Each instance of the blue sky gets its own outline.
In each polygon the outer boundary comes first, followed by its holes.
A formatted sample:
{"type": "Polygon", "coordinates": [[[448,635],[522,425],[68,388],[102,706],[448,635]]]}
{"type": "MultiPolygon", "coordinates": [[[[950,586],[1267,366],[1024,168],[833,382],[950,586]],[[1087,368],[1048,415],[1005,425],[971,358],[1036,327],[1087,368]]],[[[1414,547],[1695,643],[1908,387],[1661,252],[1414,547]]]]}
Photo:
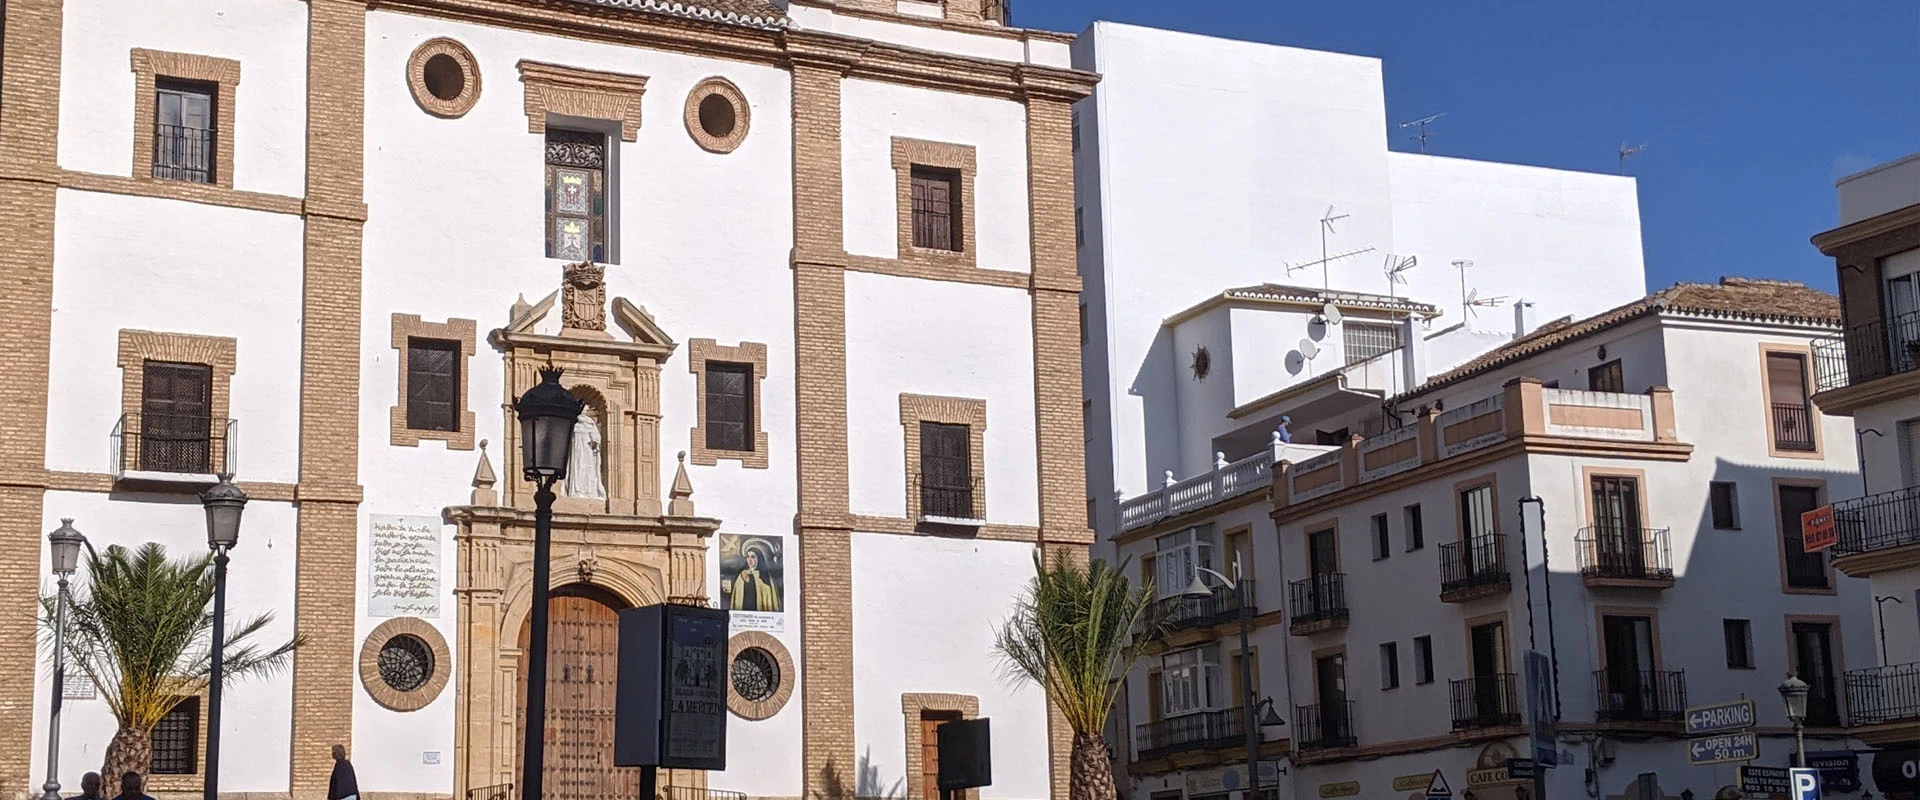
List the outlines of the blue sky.
{"type": "MultiPolygon", "coordinates": [[[[1428,146],[1436,154],[1615,173],[1621,143],[1648,145],[1627,164],[1638,182],[1649,290],[1729,274],[1796,279],[1831,290],[1834,266],[1807,242],[1810,235],[1836,225],[1835,178],[1920,149],[1920,3],[1913,0],[1702,2],[1595,1],[1473,2],[1438,0],[1013,0],[1016,25],[1078,33],[1095,18],[1383,58],[1389,124],[1443,112],[1428,146]]],[[[1397,128],[1389,132],[1394,149],[1418,148],[1397,128]]]]}

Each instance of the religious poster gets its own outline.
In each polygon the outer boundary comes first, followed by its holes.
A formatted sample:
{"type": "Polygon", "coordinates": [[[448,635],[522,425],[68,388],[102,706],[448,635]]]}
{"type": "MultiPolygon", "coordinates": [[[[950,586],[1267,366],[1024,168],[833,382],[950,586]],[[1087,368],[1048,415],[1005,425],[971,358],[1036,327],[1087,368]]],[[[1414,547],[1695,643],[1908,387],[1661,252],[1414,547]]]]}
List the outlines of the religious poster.
{"type": "Polygon", "coordinates": [[[781,537],[733,534],[721,534],[719,538],[720,599],[723,608],[731,610],[731,627],[735,630],[784,631],[783,541],[781,537]]]}
{"type": "Polygon", "coordinates": [[[435,620],[440,616],[441,521],[439,517],[370,514],[368,602],[368,615],[379,617],[408,616],[435,620]]]}

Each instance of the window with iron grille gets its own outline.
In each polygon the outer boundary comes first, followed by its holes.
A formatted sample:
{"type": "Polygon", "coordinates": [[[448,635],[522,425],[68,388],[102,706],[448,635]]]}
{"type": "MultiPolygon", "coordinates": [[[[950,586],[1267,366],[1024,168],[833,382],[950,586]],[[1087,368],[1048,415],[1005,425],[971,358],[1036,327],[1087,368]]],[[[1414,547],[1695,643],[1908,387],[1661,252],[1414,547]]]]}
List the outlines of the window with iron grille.
{"type": "Polygon", "coordinates": [[[406,420],[407,428],[416,430],[457,431],[460,417],[458,413],[460,377],[460,342],[412,337],[407,344],[408,374],[406,420]]]}
{"type": "Polygon", "coordinates": [[[212,371],[209,365],[147,361],[143,366],[141,413],[138,423],[139,469],[147,471],[198,474],[211,472],[213,428],[211,409],[212,371]]]}
{"type": "Polygon", "coordinates": [[[920,489],[921,511],[923,515],[965,519],[975,519],[973,488],[971,478],[970,429],[967,425],[928,422],[920,422],[920,489]]]}
{"type": "Polygon", "coordinates": [[[918,248],[959,252],[963,249],[959,203],[959,176],[956,171],[917,166],[913,166],[910,172],[913,238],[913,245],[918,248]]]}
{"type": "Polygon", "coordinates": [[[1620,393],[1625,391],[1625,385],[1622,364],[1620,358],[1588,369],[1588,387],[1590,391],[1620,393]]]}
{"type": "Polygon", "coordinates": [[[607,161],[606,136],[596,132],[550,129],[546,133],[545,159],[546,169],[545,228],[546,256],[576,262],[610,263],[605,248],[606,209],[605,188],[607,161]]]}
{"type": "Polygon", "coordinates": [[[198,772],[197,754],[199,750],[200,702],[199,697],[184,697],[153,727],[150,740],[152,753],[150,773],[160,775],[190,775],[198,772]]]}
{"type": "Polygon", "coordinates": [[[1394,326],[1365,324],[1349,322],[1341,326],[1347,365],[1357,364],[1390,352],[1401,347],[1400,327],[1394,326]]]}
{"type": "Polygon", "coordinates": [[[706,447],[713,450],[744,452],[753,450],[752,423],[753,402],[752,393],[752,364],[709,361],[706,365],[705,383],[706,447]]]}
{"type": "Polygon", "coordinates": [[[217,87],[210,83],[164,79],[157,79],[155,83],[154,151],[152,178],[208,183],[215,183],[214,169],[217,131],[215,115],[217,87]]]}

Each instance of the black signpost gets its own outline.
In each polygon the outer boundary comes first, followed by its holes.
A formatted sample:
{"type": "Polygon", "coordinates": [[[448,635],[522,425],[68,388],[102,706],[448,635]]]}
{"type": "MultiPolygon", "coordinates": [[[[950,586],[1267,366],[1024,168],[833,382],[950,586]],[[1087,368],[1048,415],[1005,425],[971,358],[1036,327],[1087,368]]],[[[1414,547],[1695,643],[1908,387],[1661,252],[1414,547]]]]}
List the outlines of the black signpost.
{"type": "Polygon", "coordinates": [[[945,722],[936,728],[938,763],[936,781],[942,800],[953,800],[956,791],[991,785],[990,721],[985,718],[945,722]]]}
{"type": "Polygon", "coordinates": [[[683,605],[655,605],[621,610],[615,720],[614,765],[642,768],[640,800],[654,800],[658,767],[704,770],[726,769],[726,718],[728,611],[683,605]]]}

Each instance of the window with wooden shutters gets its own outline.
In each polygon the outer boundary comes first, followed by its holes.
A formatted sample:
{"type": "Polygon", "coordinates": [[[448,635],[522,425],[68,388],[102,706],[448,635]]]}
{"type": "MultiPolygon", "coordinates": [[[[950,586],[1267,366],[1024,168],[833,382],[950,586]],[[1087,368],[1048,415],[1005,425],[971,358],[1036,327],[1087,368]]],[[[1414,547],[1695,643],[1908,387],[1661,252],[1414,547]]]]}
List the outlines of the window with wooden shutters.
{"type": "Polygon", "coordinates": [[[549,129],[545,136],[546,189],[545,208],[547,257],[579,262],[609,263],[605,245],[605,187],[607,160],[606,136],[595,132],[549,129]]]}
{"type": "Polygon", "coordinates": [[[913,166],[910,173],[913,241],[914,247],[958,252],[962,250],[959,202],[959,177],[956,171],[913,166]]]}
{"type": "Polygon", "coordinates": [[[967,425],[928,422],[920,422],[920,495],[922,515],[964,519],[975,519],[973,490],[971,478],[970,432],[967,425]]]}
{"type": "Polygon", "coordinates": [[[212,371],[209,365],[147,361],[143,367],[139,462],[141,470],[177,473],[207,473],[211,471],[213,421],[211,417],[212,393],[212,371]]]}
{"type": "Polygon", "coordinates": [[[407,405],[407,427],[418,430],[453,431],[458,430],[460,343],[451,341],[417,338],[409,338],[407,349],[408,368],[407,405]]]}
{"type": "Polygon", "coordinates": [[[705,381],[706,445],[709,449],[740,452],[751,451],[754,443],[751,435],[753,407],[752,388],[753,365],[747,364],[709,361],[706,365],[705,381]]]}
{"type": "Polygon", "coordinates": [[[173,708],[165,714],[153,728],[150,740],[151,750],[150,773],[156,775],[192,775],[198,772],[197,754],[200,749],[200,699],[196,696],[181,698],[173,708]]]}

